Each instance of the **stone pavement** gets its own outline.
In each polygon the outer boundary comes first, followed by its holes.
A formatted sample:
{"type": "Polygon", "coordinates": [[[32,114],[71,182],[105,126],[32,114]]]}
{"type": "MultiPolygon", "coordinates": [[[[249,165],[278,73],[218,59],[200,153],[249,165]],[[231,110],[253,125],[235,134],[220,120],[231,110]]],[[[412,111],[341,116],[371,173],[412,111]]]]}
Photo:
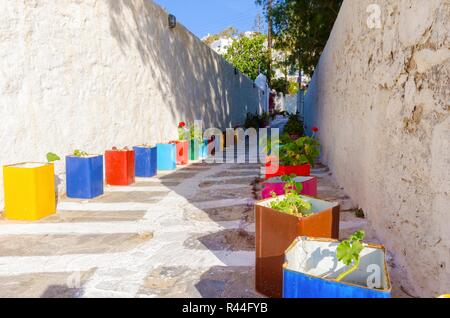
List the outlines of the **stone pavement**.
{"type": "MultiPolygon", "coordinates": [[[[209,164],[197,162],[151,179],[139,179],[131,187],[106,187],[104,196],[93,200],[83,201],[64,198],[59,202],[57,214],[34,223],[0,220],[0,297],[243,297],[262,297],[254,291],[255,236],[253,202],[258,199],[260,166],[256,164],[209,164]]],[[[366,220],[355,216],[356,209],[340,187],[334,181],[331,174],[325,166],[319,166],[312,171],[319,179],[319,192],[321,198],[340,201],[342,211],[341,236],[345,237],[353,231],[363,228],[368,232],[368,239],[378,242],[366,220]]],[[[394,295],[401,295],[397,284],[394,290],[394,295]]]]}

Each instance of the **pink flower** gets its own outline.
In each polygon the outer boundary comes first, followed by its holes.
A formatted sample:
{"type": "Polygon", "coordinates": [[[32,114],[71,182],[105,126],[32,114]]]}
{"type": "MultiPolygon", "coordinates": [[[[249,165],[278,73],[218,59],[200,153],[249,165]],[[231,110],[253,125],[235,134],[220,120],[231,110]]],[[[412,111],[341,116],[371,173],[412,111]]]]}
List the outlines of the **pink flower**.
{"type": "Polygon", "coordinates": [[[319,131],[319,128],[315,127],[313,127],[312,130],[315,134],[316,133],[319,131]]]}

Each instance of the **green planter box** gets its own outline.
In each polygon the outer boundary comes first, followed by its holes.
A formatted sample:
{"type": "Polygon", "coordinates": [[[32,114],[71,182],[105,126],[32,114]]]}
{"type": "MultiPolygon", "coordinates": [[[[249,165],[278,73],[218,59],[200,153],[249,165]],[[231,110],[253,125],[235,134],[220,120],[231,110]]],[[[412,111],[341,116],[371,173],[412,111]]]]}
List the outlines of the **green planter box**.
{"type": "Polygon", "coordinates": [[[198,160],[199,158],[199,142],[195,140],[190,140],[189,149],[189,160],[198,160]]]}

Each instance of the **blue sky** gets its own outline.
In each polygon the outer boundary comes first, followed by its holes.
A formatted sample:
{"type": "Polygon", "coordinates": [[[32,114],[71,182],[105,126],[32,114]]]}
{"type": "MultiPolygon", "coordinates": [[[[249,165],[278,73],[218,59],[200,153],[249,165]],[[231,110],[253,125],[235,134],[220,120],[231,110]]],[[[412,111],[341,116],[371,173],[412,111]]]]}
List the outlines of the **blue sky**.
{"type": "Polygon", "coordinates": [[[237,28],[241,32],[252,30],[254,29],[256,14],[260,13],[263,21],[262,11],[260,7],[256,5],[254,0],[153,0],[157,3],[176,16],[178,21],[188,28],[192,32],[200,38],[210,33],[211,34],[217,33],[230,26],[237,28]]]}

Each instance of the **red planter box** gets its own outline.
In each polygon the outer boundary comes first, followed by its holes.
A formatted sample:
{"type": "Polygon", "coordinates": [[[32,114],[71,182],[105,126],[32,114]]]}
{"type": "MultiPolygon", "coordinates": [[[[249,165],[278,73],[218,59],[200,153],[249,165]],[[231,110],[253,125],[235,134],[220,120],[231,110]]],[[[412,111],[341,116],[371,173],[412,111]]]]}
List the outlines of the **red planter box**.
{"type": "Polygon", "coordinates": [[[277,160],[271,157],[267,157],[266,165],[265,166],[266,170],[265,179],[269,179],[269,178],[281,176],[294,174],[298,176],[310,176],[311,171],[311,167],[310,164],[306,164],[297,166],[283,166],[281,165],[277,166],[276,164],[272,164],[272,160],[277,160]]]}
{"type": "Polygon", "coordinates": [[[176,146],[176,164],[179,165],[184,165],[188,164],[189,156],[188,158],[189,152],[189,141],[172,141],[169,143],[177,145],[176,146]]]}
{"type": "Polygon", "coordinates": [[[111,185],[121,186],[125,185],[129,185],[135,182],[135,154],[134,150],[107,150],[105,154],[106,184],[111,185]]]}

